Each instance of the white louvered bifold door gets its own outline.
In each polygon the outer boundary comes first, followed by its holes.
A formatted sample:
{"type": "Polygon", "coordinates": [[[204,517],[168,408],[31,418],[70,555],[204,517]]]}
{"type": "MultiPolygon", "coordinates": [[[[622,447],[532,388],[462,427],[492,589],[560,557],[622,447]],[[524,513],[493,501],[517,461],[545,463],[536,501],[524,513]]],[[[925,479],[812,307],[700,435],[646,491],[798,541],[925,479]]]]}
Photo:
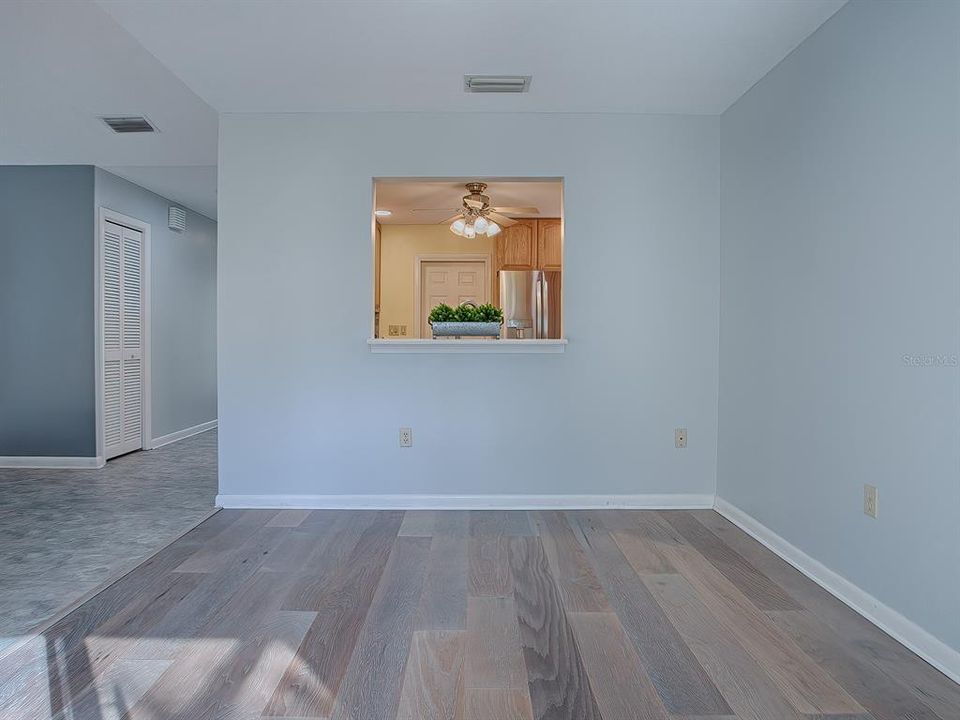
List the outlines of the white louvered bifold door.
{"type": "Polygon", "coordinates": [[[143,376],[143,312],[142,304],[143,233],[105,221],[102,258],[103,262],[104,399],[104,427],[105,457],[109,458],[142,448],[143,376]]]}
{"type": "Polygon", "coordinates": [[[122,326],[121,314],[122,298],[122,227],[106,222],[104,231],[102,253],[102,290],[104,353],[104,440],[107,459],[121,453],[122,435],[122,326]]]}

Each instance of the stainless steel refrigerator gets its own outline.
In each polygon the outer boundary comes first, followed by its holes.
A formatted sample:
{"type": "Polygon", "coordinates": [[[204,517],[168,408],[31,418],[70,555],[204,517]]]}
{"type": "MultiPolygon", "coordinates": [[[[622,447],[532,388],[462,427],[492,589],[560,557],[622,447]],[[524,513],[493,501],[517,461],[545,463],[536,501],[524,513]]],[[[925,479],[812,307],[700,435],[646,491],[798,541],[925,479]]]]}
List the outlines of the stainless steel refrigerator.
{"type": "Polygon", "coordinates": [[[505,339],[539,339],[560,338],[560,295],[561,271],[512,271],[506,270],[498,273],[500,300],[500,305],[503,311],[504,321],[501,337],[505,339]]]}

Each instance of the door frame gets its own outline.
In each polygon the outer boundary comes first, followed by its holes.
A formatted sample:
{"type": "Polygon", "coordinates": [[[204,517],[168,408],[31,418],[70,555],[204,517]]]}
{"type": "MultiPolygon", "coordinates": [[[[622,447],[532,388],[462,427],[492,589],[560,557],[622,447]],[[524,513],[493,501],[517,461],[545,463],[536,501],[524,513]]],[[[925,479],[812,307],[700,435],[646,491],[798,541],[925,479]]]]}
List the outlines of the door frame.
{"type": "MultiPolygon", "coordinates": [[[[415,280],[414,316],[415,322],[415,338],[421,338],[421,307],[423,263],[428,262],[482,262],[487,276],[487,293],[492,293],[492,279],[490,273],[492,265],[492,259],[490,254],[478,253],[432,253],[416,255],[415,260],[414,274],[415,280]]],[[[493,302],[492,297],[488,297],[488,302],[493,302]]]]}
{"type": "Polygon", "coordinates": [[[105,463],[104,414],[104,403],[103,300],[102,296],[103,282],[103,239],[106,221],[142,232],[143,244],[141,268],[141,300],[143,347],[142,420],[142,450],[152,449],[151,356],[151,323],[152,309],[150,301],[151,295],[151,228],[150,224],[100,205],[98,209],[97,231],[95,242],[95,343],[96,441],[97,457],[100,464],[105,463]]]}

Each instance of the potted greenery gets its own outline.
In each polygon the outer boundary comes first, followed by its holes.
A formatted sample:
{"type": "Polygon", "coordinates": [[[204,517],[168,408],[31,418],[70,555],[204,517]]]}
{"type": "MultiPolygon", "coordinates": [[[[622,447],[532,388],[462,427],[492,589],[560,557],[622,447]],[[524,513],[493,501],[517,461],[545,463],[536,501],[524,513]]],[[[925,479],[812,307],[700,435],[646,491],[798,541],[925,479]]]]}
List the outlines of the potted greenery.
{"type": "Polygon", "coordinates": [[[429,314],[428,321],[431,326],[433,337],[460,337],[464,336],[479,337],[499,337],[503,315],[500,309],[490,304],[476,305],[471,302],[466,302],[454,308],[442,303],[433,308],[429,314]]]}

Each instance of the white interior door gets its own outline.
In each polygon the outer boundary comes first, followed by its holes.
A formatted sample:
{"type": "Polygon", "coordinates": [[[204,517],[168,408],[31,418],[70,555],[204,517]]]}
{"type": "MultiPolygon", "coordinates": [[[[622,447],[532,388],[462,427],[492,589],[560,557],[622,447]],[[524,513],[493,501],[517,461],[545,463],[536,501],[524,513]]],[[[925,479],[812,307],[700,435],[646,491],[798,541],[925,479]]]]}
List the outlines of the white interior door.
{"type": "Polygon", "coordinates": [[[106,459],[142,448],[143,406],[143,234],[138,231],[107,221],[104,225],[102,256],[102,281],[104,384],[104,442],[106,459]]]}
{"type": "Polygon", "coordinates": [[[486,264],[482,261],[423,261],[421,265],[420,338],[432,338],[432,333],[427,320],[430,312],[437,304],[444,303],[454,308],[461,303],[469,301],[478,305],[489,302],[489,283],[486,271],[486,264]]]}

